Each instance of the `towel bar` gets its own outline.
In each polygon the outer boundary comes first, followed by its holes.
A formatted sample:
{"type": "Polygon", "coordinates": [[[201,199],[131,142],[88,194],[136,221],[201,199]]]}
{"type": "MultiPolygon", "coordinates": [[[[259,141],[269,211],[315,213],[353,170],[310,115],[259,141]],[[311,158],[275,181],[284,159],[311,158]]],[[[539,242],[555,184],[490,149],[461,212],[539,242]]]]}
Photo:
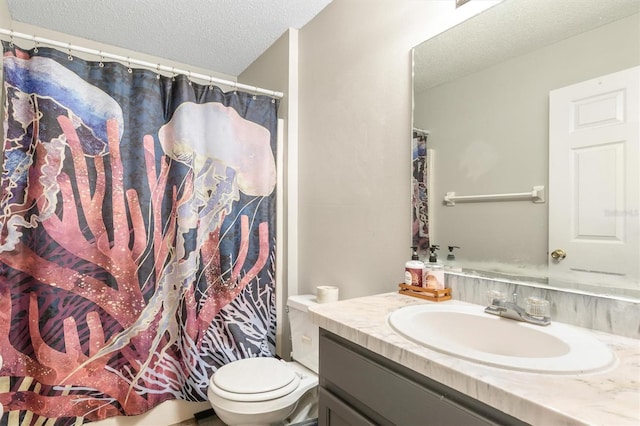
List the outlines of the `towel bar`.
{"type": "Polygon", "coordinates": [[[530,200],[535,203],[545,203],[545,186],[534,186],[531,192],[511,193],[495,194],[477,195],[457,196],[455,192],[447,192],[444,197],[444,201],[447,206],[454,206],[458,202],[472,201],[470,202],[486,201],[519,200],[530,200]]]}

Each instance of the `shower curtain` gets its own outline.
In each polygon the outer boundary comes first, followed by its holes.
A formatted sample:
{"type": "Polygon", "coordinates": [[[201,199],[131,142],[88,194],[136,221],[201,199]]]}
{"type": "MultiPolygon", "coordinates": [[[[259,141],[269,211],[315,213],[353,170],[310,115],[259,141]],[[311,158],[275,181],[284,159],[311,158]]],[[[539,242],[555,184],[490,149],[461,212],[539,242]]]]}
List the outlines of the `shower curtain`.
{"type": "Polygon", "coordinates": [[[412,195],[411,199],[412,215],[412,246],[417,248],[420,257],[428,257],[430,242],[429,236],[428,191],[429,186],[428,177],[429,176],[428,165],[427,134],[414,128],[412,138],[412,195]]]}
{"type": "Polygon", "coordinates": [[[113,62],[85,61],[51,48],[24,50],[4,41],[3,127],[4,131],[3,171],[0,191],[0,425],[62,424],[79,424],[118,415],[138,415],[169,399],[205,401],[209,377],[217,368],[235,359],[275,354],[275,165],[277,100],[193,83],[185,76],[165,76],[113,62]]]}

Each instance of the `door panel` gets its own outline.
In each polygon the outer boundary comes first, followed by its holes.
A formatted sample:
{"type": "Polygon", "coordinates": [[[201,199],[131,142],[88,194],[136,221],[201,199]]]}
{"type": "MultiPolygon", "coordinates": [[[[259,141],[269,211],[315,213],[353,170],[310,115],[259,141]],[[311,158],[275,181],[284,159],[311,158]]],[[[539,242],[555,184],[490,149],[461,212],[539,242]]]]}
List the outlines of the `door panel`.
{"type": "Polygon", "coordinates": [[[613,276],[638,281],[640,264],[640,173],[639,124],[640,66],[559,89],[550,92],[549,179],[549,253],[562,248],[567,254],[565,259],[557,261],[549,258],[549,269],[552,277],[577,272],[601,279],[613,276]]]}

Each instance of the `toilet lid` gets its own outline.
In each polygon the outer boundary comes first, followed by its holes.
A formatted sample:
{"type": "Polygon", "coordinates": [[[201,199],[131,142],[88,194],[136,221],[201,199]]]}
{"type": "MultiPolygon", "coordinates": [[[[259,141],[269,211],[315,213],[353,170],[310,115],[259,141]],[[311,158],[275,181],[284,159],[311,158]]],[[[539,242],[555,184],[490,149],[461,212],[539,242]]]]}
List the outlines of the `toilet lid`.
{"type": "Polygon", "coordinates": [[[212,382],[218,389],[217,393],[228,399],[240,401],[254,401],[278,398],[291,392],[298,386],[299,378],[291,368],[284,362],[275,358],[261,357],[243,359],[227,364],[218,369],[212,377],[212,382]]]}

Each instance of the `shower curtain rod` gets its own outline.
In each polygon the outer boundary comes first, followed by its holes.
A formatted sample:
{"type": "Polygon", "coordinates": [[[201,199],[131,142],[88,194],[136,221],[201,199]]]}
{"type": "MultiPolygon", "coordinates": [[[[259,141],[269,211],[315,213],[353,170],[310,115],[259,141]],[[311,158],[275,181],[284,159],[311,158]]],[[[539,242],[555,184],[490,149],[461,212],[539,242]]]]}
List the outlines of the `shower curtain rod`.
{"type": "Polygon", "coordinates": [[[177,68],[149,62],[93,49],[61,42],[45,38],[0,28],[0,34],[8,35],[12,43],[14,37],[31,41],[68,49],[70,51],[76,51],[111,59],[129,64],[135,64],[158,71],[164,71],[178,74],[187,75],[188,77],[228,86],[238,89],[246,90],[250,92],[263,94],[277,98],[281,98],[284,96],[283,92],[279,92],[239,83],[189,71],[177,68]]]}

